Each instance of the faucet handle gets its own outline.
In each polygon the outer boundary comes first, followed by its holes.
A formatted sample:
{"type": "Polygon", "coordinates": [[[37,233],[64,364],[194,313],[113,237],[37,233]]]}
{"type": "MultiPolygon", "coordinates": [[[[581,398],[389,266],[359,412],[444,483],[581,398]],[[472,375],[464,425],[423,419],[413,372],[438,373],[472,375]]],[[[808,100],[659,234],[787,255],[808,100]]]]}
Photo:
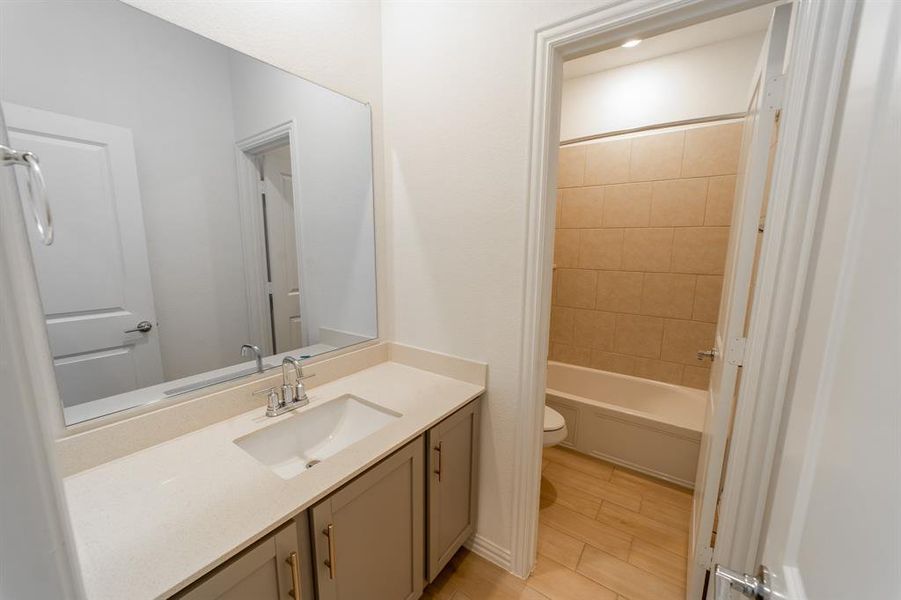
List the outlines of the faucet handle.
{"type": "Polygon", "coordinates": [[[252,392],[253,396],[262,395],[267,395],[267,410],[266,412],[267,416],[275,416],[282,403],[282,401],[277,391],[277,387],[271,387],[264,389],[252,392]]]}
{"type": "Polygon", "coordinates": [[[305,406],[310,402],[304,385],[301,380],[312,376],[308,376],[302,377],[294,383],[292,393],[293,397],[293,401],[300,404],[300,406],[305,406]]]}

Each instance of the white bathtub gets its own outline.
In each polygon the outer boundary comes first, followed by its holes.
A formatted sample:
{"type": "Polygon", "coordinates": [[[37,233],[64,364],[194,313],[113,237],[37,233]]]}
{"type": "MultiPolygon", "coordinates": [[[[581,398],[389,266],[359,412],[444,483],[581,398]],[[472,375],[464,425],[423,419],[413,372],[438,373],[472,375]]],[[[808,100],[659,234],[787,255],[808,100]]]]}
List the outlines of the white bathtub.
{"type": "Polygon", "coordinates": [[[547,404],[558,411],[566,419],[569,435],[561,445],[691,488],[694,482],[699,449],[705,414],[706,392],[676,385],[556,362],[548,362],[546,398],[547,404]]]}

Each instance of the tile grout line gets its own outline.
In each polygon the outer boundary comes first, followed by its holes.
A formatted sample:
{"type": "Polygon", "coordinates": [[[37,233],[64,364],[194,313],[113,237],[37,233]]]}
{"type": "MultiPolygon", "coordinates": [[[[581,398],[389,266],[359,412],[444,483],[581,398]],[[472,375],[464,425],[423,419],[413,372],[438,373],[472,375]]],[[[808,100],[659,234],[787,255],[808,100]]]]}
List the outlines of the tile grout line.
{"type": "MultiPolygon", "coordinates": [[[[597,585],[619,596],[619,592],[609,587],[578,571],[578,568],[582,561],[582,559],[586,547],[590,546],[596,550],[603,551],[587,543],[583,542],[583,546],[580,552],[579,558],[576,562],[576,568],[572,570],[574,573],[591,581],[597,585]]],[[[630,542],[630,550],[631,548],[631,540],[630,542]]]]}
{"type": "MultiPolygon", "coordinates": [[[[539,519],[541,526],[549,528],[581,545],[574,569],[548,556],[540,554],[539,559],[565,567],[565,571],[585,579],[616,596],[617,600],[625,600],[629,598],[616,589],[578,570],[584,562],[586,547],[589,546],[595,551],[611,558],[618,564],[626,565],[633,570],[633,574],[643,573],[656,582],[684,590],[685,584],[674,577],[666,576],[632,563],[631,560],[635,551],[635,542],[640,538],[611,524],[603,523],[629,540],[625,559],[620,558],[612,552],[598,547],[594,544],[576,537],[551,524],[539,519]]],[[[670,530],[681,532],[685,529],[658,520],[642,511],[648,501],[659,501],[677,508],[678,504],[667,502],[666,496],[661,499],[653,494],[656,483],[651,479],[638,474],[634,483],[628,480],[623,481],[628,491],[624,492],[638,497],[638,506],[635,510],[605,498],[600,498],[586,492],[587,496],[599,501],[594,521],[601,512],[605,503],[609,503],[618,509],[660,525],[670,530]]],[[[617,471],[631,475],[629,471],[621,469],[614,465],[601,477],[557,461],[550,456],[543,456],[543,464],[554,464],[582,477],[587,477],[591,480],[603,483],[614,483],[614,477],[617,471]]],[[[659,552],[660,556],[685,559],[678,554],[660,546],[642,536],[641,541],[651,546],[649,558],[653,558],[659,552]]],[[[488,584],[498,591],[506,591],[500,580],[478,574],[478,579],[488,584]]],[[[452,588],[454,592],[448,597],[452,600],[471,599],[464,586],[452,588]]],[[[552,600],[553,596],[548,596],[532,585],[527,578],[524,585],[539,598],[546,600],[552,600]]],[[[591,517],[568,507],[555,500],[551,505],[578,515],[583,515],[586,519],[591,517]]],[[[607,465],[606,461],[595,459],[600,464],[607,465]]],[[[607,577],[599,570],[598,575],[607,577]]],[[[666,486],[659,486],[663,489],[670,489],[666,486]]],[[[652,565],[654,561],[648,561],[652,565]]]]}
{"type": "MultiPolygon", "coordinates": [[[[673,580],[633,564],[628,559],[624,560],[604,550],[586,542],[584,547],[583,547],[577,567],[581,564],[582,558],[586,547],[590,546],[595,551],[599,552],[619,561],[627,564],[634,568],[639,570],[660,581],[684,588],[685,584],[677,583],[673,580]]],[[[619,591],[609,587],[583,573],[576,571],[579,575],[586,577],[599,585],[616,593],[622,595],[619,591]]],[[[631,546],[632,542],[630,542],[630,555],[631,553],[631,546]]]]}

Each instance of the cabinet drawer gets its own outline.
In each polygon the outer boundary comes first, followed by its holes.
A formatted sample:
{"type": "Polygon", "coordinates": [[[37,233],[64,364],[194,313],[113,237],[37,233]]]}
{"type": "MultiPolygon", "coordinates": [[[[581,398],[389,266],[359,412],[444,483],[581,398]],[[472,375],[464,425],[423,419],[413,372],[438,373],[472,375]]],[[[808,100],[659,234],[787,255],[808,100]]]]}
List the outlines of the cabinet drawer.
{"type": "Polygon", "coordinates": [[[180,600],[246,600],[252,598],[256,600],[311,600],[311,596],[304,597],[297,593],[295,586],[300,587],[301,559],[298,542],[298,534],[295,522],[291,521],[280,529],[261,540],[174,597],[180,600]]]}

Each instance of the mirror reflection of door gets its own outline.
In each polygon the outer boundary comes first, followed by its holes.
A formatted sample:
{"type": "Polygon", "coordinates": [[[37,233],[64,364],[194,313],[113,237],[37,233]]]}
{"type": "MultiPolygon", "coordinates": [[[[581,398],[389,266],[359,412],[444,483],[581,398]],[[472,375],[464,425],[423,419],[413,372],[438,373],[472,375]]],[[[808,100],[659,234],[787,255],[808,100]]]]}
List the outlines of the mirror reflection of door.
{"type": "MultiPolygon", "coordinates": [[[[163,382],[163,372],[132,134],[128,128],[4,102],[11,143],[39,154],[52,200],[57,235],[53,246],[43,246],[31,231],[31,244],[60,394],[66,410],[91,401],[163,382]]],[[[27,197],[23,186],[21,198],[27,197]]]]}
{"type": "Polygon", "coordinates": [[[305,346],[300,314],[299,280],[290,150],[289,146],[285,145],[265,152],[259,157],[261,170],[268,274],[269,278],[269,295],[273,346],[272,353],[280,353],[305,346]]]}

